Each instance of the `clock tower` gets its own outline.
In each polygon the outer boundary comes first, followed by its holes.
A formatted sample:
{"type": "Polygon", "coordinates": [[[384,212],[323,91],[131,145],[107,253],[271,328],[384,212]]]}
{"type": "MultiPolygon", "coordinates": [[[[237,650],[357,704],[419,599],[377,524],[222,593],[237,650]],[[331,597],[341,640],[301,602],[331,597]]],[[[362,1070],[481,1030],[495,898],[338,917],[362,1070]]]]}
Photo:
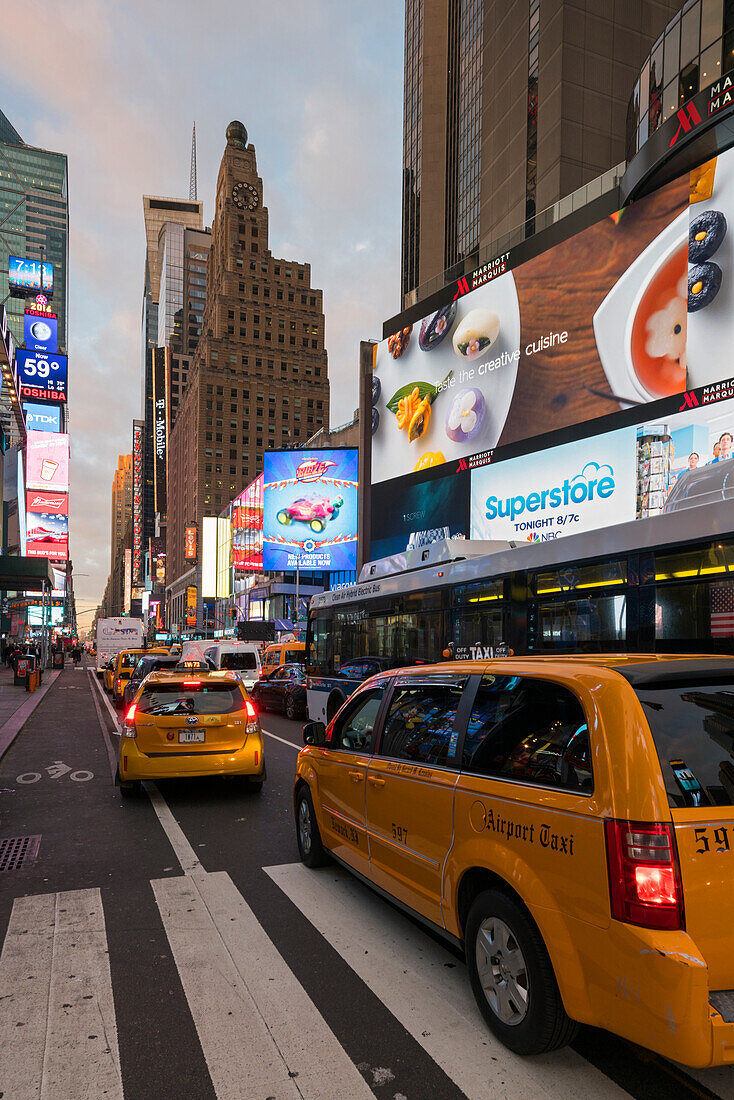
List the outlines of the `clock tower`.
{"type": "Polygon", "coordinates": [[[263,469],[263,451],[301,445],[329,424],[329,387],[322,292],[311,286],[310,264],[273,257],[269,247],[269,216],[253,144],[249,143],[245,126],[237,120],[229,124],[217,181],[215,206],[206,276],[206,298],[201,333],[169,440],[169,498],[167,555],[171,578],[181,579],[181,589],[175,598],[183,608],[190,567],[185,558],[185,527],[220,513],[263,469]]]}

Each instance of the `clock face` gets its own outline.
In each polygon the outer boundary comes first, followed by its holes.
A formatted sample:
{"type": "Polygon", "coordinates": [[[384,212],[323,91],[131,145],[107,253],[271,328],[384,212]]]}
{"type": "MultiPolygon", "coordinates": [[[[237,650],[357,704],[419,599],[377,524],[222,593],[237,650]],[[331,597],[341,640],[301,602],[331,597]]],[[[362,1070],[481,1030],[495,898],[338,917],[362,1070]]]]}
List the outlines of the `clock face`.
{"type": "Polygon", "coordinates": [[[236,183],[232,190],[232,198],[236,206],[241,209],[247,208],[252,211],[257,207],[259,201],[259,197],[256,189],[253,185],[243,182],[236,183]]]}

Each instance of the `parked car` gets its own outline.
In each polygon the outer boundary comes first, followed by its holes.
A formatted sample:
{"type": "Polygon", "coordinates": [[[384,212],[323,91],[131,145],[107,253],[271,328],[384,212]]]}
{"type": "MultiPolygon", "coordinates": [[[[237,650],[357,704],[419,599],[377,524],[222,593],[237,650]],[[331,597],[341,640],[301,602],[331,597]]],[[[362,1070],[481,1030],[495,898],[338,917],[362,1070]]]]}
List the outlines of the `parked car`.
{"type": "Polygon", "coordinates": [[[495,1035],[516,1054],[539,1054],[570,1043],[580,1023],[600,1027],[691,1067],[731,1064],[734,1033],[734,658],[634,654],[469,661],[386,671],[364,683],[329,724],[308,723],[297,765],[293,803],[301,860],[313,868],[332,855],[464,951],[476,1006],[495,1035]]]}
{"type": "Polygon", "coordinates": [[[256,683],[249,694],[261,710],[275,710],[284,712],[289,719],[306,716],[306,677],[302,665],[288,664],[281,666],[274,671],[267,674],[256,683]]]}

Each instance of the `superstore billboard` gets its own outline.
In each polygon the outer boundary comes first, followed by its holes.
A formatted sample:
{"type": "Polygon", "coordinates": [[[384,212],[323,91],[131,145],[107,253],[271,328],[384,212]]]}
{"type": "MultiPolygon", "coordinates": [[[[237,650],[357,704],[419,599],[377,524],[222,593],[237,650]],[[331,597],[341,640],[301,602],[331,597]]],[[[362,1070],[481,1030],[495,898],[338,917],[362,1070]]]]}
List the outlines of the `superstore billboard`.
{"type": "Polygon", "coordinates": [[[51,490],[60,493],[68,493],[69,485],[69,435],[64,433],[43,432],[32,430],[27,432],[26,459],[26,484],[29,489],[51,490]]]}
{"type": "Polygon", "coordinates": [[[594,433],[593,420],[724,380],[732,373],[730,352],[734,303],[734,254],[729,226],[734,218],[734,150],[729,150],[690,173],[517,266],[511,253],[460,281],[439,310],[387,337],[376,348],[373,396],[372,484],[436,466],[473,465],[472,459],[544,432],[588,423],[588,434],[594,433]]]}
{"type": "Polygon", "coordinates": [[[233,563],[235,570],[240,573],[251,572],[263,572],[263,489],[264,477],[261,473],[254,481],[250,483],[232,503],[233,563]]]}
{"type": "Polygon", "coordinates": [[[297,563],[301,570],[338,571],[356,569],[358,522],[357,504],[358,482],[358,451],[354,449],[326,449],[322,450],[281,451],[265,452],[264,459],[263,527],[263,566],[265,571],[296,570],[297,563]]]}

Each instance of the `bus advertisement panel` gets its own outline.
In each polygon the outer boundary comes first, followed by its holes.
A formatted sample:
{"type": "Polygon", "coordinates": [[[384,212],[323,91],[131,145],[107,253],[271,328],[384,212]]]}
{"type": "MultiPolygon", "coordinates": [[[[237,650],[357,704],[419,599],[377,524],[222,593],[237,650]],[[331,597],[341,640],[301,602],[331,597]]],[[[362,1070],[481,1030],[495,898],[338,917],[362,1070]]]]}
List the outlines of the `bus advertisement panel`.
{"type": "Polygon", "coordinates": [[[357,502],[358,480],[358,449],[313,450],[264,452],[263,534],[263,567],[265,571],[295,570],[298,565],[301,570],[344,571],[356,569],[358,519],[357,502]]]}
{"type": "Polygon", "coordinates": [[[563,429],[719,382],[731,376],[731,320],[734,310],[734,270],[728,261],[734,210],[734,149],[527,260],[528,247],[508,253],[448,287],[442,308],[386,337],[376,348],[372,416],[372,484],[445,464],[450,467],[545,432],[563,429]]]}

